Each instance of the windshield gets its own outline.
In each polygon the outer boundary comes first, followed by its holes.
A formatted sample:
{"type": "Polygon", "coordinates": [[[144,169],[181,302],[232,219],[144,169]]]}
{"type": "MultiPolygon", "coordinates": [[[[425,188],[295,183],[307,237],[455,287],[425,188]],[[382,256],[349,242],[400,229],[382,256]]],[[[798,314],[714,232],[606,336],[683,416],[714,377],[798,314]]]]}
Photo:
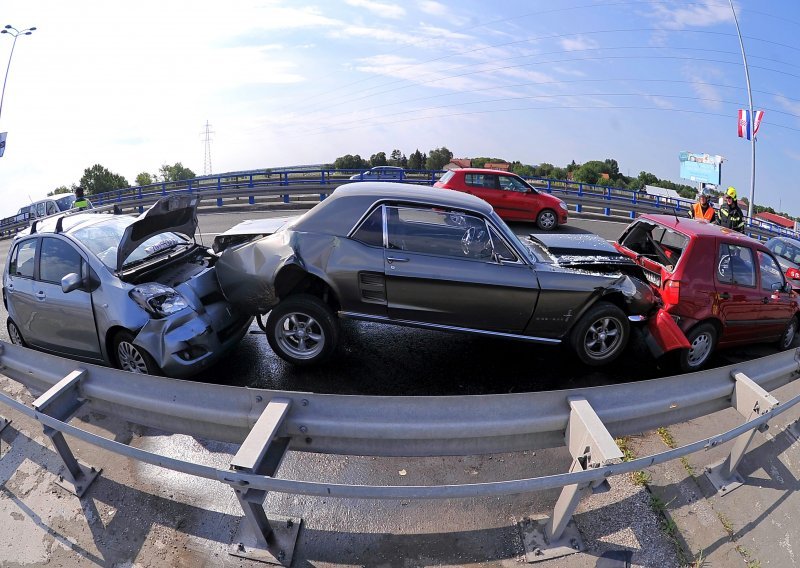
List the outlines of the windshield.
{"type": "MultiPolygon", "coordinates": [[[[71,235],[98,257],[109,269],[114,270],[116,266],[118,248],[126,228],[137,219],[133,217],[123,216],[112,218],[105,222],[78,229],[71,235]]],[[[164,232],[150,238],[140,244],[125,261],[123,267],[159,253],[190,242],[187,238],[172,232],[164,232]]]]}
{"type": "Polygon", "coordinates": [[[73,207],[73,205],[76,199],[75,195],[71,194],[56,199],[56,203],[60,211],[64,211],[68,210],[73,207]]]}
{"type": "Polygon", "coordinates": [[[794,264],[800,264],[800,248],[791,243],[792,242],[777,239],[773,239],[767,243],[767,247],[776,255],[794,264]]]}

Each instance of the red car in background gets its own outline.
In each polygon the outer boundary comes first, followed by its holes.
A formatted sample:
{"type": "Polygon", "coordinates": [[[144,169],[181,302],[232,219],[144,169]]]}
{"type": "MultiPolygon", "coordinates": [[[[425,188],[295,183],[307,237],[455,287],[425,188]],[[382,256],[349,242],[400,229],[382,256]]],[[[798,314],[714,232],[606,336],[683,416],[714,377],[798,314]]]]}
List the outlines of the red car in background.
{"type": "Polygon", "coordinates": [[[683,371],[692,372],[702,368],[716,347],[774,341],[781,351],[792,347],[798,327],[798,298],[785,278],[782,268],[769,249],[757,241],[740,233],[707,222],[665,215],[642,215],[627,228],[615,244],[616,249],[631,258],[644,269],[646,278],[660,294],[666,311],[673,317],[690,342],[690,348],[681,350],[679,363],[683,371]]]}
{"type": "Polygon", "coordinates": [[[434,187],[450,189],[474,195],[488,202],[502,219],[509,221],[534,221],[540,229],[548,231],[567,223],[568,209],[564,201],[551,195],[537,190],[516,174],[489,169],[469,168],[462,168],[448,171],[435,183],[434,187]]]}

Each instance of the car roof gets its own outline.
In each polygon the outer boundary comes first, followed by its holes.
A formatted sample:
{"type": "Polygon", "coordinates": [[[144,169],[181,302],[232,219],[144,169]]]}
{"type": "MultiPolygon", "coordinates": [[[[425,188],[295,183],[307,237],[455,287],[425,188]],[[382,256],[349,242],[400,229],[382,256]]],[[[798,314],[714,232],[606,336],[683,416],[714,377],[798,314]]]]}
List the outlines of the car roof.
{"type": "Polygon", "coordinates": [[[486,168],[474,168],[471,167],[467,168],[458,168],[450,171],[457,172],[473,173],[494,174],[502,174],[515,176],[519,178],[518,174],[508,171],[486,168]]]}
{"type": "Polygon", "coordinates": [[[63,212],[62,214],[49,216],[36,221],[36,230],[33,235],[44,233],[55,233],[57,224],[59,219],[63,219],[62,224],[62,233],[70,233],[80,228],[102,224],[115,216],[102,213],[69,213],[63,212]]]}
{"type": "Polygon", "coordinates": [[[487,216],[494,210],[487,202],[469,194],[427,186],[389,182],[359,182],[340,185],[331,195],[300,218],[292,227],[296,230],[301,231],[320,232],[343,235],[348,233],[353,226],[373,204],[380,201],[389,202],[416,202],[451,209],[475,211],[487,216]]]}
{"type": "Polygon", "coordinates": [[[672,215],[650,214],[643,214],[636,221],[645,220],[650,220],[662,225],[676,230],[684,234],[691,236],[725,237],[736,239],[743,239],[753,243],[760,244],[758,241],[742,233],[702,220],[698,220],[672,215]]]}

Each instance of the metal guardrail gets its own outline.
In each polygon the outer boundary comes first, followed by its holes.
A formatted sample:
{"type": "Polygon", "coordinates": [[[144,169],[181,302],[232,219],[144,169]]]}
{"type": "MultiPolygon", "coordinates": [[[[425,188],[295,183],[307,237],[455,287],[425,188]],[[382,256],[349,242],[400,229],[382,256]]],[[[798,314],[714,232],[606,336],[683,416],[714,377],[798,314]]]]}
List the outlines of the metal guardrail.
{"type": "MultiPolygon", "coordinates": [[[[226,201],[246,197],[250,205],[256,204],[256,197],[278,198],[289,204],[292,196],[316,195],[321,201],[339,185],[359,181],[349,179],[353,175],[363,174],[365,170],[339,170],[314,167],[314,169],[298,168],[280,168],[202,177],[178,182],[163,182],[146,186],[126,188],[91,196],[95,206],[112,205],[136,208],[141,212],[161,197],[171,192],[190,192],[200,194],[202,199],[213,202],[219,207],[223,207],[226,201]]],[[[692,202],[688,200],[673,200],[632,190],[547,178],[525,177],[538,188],[563,197],[576,213],[583,213],[583,208],[590,208],[605,216],[617,216],[632,219],[642,213],[662,213],[686,216],[692,202]]],[[[768,222],[745,217],[747,233],[760,240],[776,236],[800,237],[798,233],[768,222]]],[[[432,185],[444,171],[407,170],[401,182],[432,185]]],[[[11,236],[28,225],[28,220],[0,219],[0,238],[11,236]]]]}
{"type": "Polygon", "coordinates": [[[67,467],[64,485],[80,497],[98,472],[76,461],[61,433],[66,433],[117,453],[155,465],[227,483],[235,490],[251,531],[241,530],[230,553],[263,560],[275,557],[277,537],[287,563],[285,539],[294,539],[300,522],[272,526],[263,507],[265,491],[348,498],[433,499],[504,495],[564,487],[550,521],[529,529],[538,551],[534,560],[550,558],[573,549],[572,540],[581,541],[570,520],[581,496],[604,485],[609,477],[657,464],[736,439],[730,456],[712,469],[709,478],[724,493],[736,486],[736,468],[756,430],[800,401],[800,396],[780,404],[768,392],[800,377],[800,350],[788,351],[757,360],[693,374],[618,385],[536,393],[442,397],[385,397],[318,394],[231,387],[132,374],[51,356],[10,344],[0,343],[0,371],[34,391],[47,391],[29,407],[0,394],[0,402],[40,421],[67,467]],[[274,477],[286,450],[373,456],[453,456],[519,451],[566,445],[573,457],[571,472],[547,477],[453,486],[366,486],[280,479],[274,477]],[[66,424],[84,403],[93,410],[114,415],[134,423],[170,431],[241,444],[227,471],[154,454],[106,439],[66,424]],[[674,450],[624,463],[613,438],[704,416],[734,406],[747,420],[741,426],[674,450]]]}

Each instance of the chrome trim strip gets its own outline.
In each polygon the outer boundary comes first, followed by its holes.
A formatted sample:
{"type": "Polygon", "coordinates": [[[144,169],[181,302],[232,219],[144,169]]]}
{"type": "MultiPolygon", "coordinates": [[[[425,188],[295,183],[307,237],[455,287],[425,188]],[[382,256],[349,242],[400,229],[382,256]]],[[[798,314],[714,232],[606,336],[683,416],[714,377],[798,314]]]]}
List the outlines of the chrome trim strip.
{"type": "Polygon", "coordinates": [[[408,320],[397,320],[386,317],[353,312],[339,311],[338,316],[344,318],[358,320],[429,329],[444,331],[450,331],[519,340],[530,342],[551,344],[555,345],[563,342],[559,339],[545,338],[502,332],[489,331],[439,324],[425,323],[408,320]]]}

